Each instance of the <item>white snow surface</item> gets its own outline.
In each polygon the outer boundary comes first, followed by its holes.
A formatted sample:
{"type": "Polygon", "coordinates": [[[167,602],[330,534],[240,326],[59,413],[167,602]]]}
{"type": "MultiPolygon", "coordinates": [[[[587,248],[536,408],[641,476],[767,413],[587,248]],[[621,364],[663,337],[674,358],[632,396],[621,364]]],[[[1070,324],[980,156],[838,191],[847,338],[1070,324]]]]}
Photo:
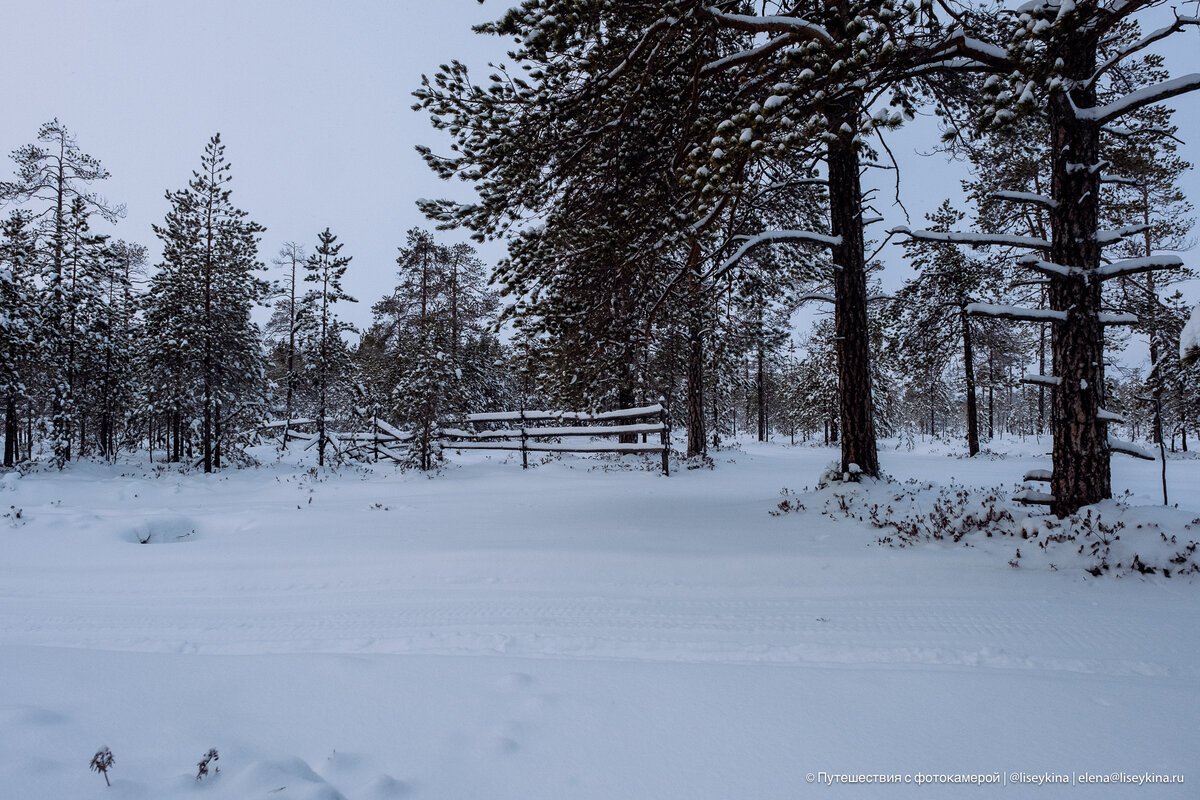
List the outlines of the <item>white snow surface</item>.
{"type": "MultiPolygon", "coordinates": [[[[656,458],[553,457],[524,472],[518,458],[463,453],[437,478],[385,469],[307,472],[307,464],[277,464],[208,476],[84,463],[56,472],[0,475],[0,675],[0,795],[14,798],[217,799],[286,798],[727,798],[1196,797],[1196,720],[1200,707],[1200,580],[1149,575],[1091,577],[1064,555],[1008,566],[1017,539],[882,547],[879,529],[829,512],[840,489],[807,491],[837,451],[754,443],[716,454],[716,468],[657,475],[656,458]],[[1002,776],[1005,785],[827,785],[831,775],[1002,776]],[[1039,786],[1012,775],[1181,776],[1184,784],[1039,786]],[[111,789],[86,765],[102,745],[115,755],[111,789]],[[196,782],[196,764],[210,747],[219,750],[221,773],[196,782]],[[785,486],[808,510],[773,515],[785,486]]],[[[1028,442],[1009,455],[963,459],[932,451],[884,450],[880,460],[894,477],[1010,488],[1029,470],[1049,469],[1048,441],[1028,442]]],[[[1114,487],[1132,489],[1133,515],[1188,538],[1199,507],[1200,460],[1171,460],[1167,471],[1175,509],[1162,509],[1158,464],[1114,458],[1114,487]]],[[[1031,509],[1024,529],[1038,530],[1041,509],[1031,509]]],[[[868,490],[884,503],[895,483],[868,490]]],[[[1131,548],[1141,535],[1131,526],[1122,534],[1131,548]]]]}

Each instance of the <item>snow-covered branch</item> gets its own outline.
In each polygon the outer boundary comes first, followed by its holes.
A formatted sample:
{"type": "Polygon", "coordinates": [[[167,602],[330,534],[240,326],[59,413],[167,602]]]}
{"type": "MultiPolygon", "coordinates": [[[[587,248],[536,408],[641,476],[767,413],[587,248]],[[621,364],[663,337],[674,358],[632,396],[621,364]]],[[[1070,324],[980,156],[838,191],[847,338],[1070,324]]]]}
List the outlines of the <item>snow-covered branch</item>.
{"type": "Polygon", "coordinates": [[[794,230],[777,230],[762,233],[748,238],[733,255],[727,259],[707,277],[721,277],[736,265],[738,261],[753,249],[765,245],[784,243],[816,244],[828,247],[840,245],[842,241],[841,236],[831,236],[810,231],[794,230]]]}
{"type": "Polygon", "coordinates": [[[1099,312],[1097,317],[1101,325],[1133,325],[1139,323],[1139,318],[1135,315],[1131,313],[1125,313],[1099,312]]]}
{"type": "Polygon", "coordinates": [[[1098,276],[1103,280],[1144,272],[1179,268],[1183,266],[1183,259],[1177,255],[1164,254],[1124,260],[1101,266],[1096,271],[1098,276]]]}
{"type": "Polygon", "coordinates": [[[737,52],[708,63],[701,68],[700,75],[705,76],[736,67],[742,64],[751,62],[791,45],[798,41],[797,37],[790,34],[772,39],[760,45],[737,52]]]}
{"type": "Polygon", "coordinates": [[[1149,451],[1134,443],[1109,437],[1108,444],[1110,450],[1133,456],[1140,459],[1152,461],[1157,461],[1156,457],[1149,451]]]}
{"type": "Polygon", "coordinates": [[[965,308],[966,312],[971,315],[984,316],[1034,322],[1064,322],[1067,318],[1067,313],[1063,311],[1026,308],[1004,305],[981,303],[970,303],[965,308]]]}
{"type": "Polygon", "coordinates": [[[903,226],[892,229],[892,233],[908,235],[915,240],[979,246],[1006,246],[1039,249],[1049,249],[1051,245],[1045,239],[1005,234],[991,234],[971,232],[948,232],[924,230],[911,230],[903,226]]]}
{"type": "Polygon", "coordinates": [[[803,303],[812,301],[819,302],[823,302],[831,304],[835,304],[835,299],[832,295],[820,293],[811,293],[800,296],[797,300],[798,303],[803,303]]]}
{"type": "Polygon", "coordinates": [[[679,21],[673,17],[665,17],[656,21],[648,27],[638,43],[618,65],[605,75],[605,82],[611,82],[622,74],[634,60],[638,58],[642,51],[648,44],[653,34],[664,28],[668,28],[679,21]]]}
{"type": "Polygon", "coordinates": [[[1062,379],[1056,376],[1040,375],[1025,375],[1019,383],[1044,386],[1051,388],[1056,388],[1062,385],[1062,379]]]}
{"type": "Polygon", "coordinates": [[[1120,241],[1126,237],[1136,235],[1144,232],[1150,227],[1145,224],[1136,224],[1117,229],[1102,229],[1097,231],[1096,236],[1096,242],[1102,246],[1106,246],[1120,241]]]}
{"type": "Polygon", "coordinates": [[[1082,274],[1084,270],[1078,267],[1067,266],[1040,259],[1029,253],[1016,261],[1020,265],[1052,276],[1065,277],[1082,274]]]}
{"type": "Polygon", "coordinates": [[[700,13],[714,20],[722,26],[752,33],[773,33],[794,34],[801,38],[833,45],[833,39],[824,27],[797,17],[777,15],[766,15],[762,16],[727,13],[713,6],[698,8],[700,13]]]}
{"type": "Polygon", "coordinates": [[[995,192],[991,195],[996,199],[1006,201],[1022,203],[1029,203],[1041,206],[1048,209],[1055,209],[1059,204],[1049,196],[1033,193],[1017,191],[1009,191],[1005,190],[995,192]]]}
{"type": "Polygon", "coordinates": [[[1129,56],[1144,49],[1158,41],[1164,39],[1188,25],[1200,25],[1200,19],[1189,17],[1177,17],[1172,24],[1151,32],[1140,40],[1119,51],[1097,68],[1091,77],[1086,81],[1085,86],[1090,86],[1095,84],[1099,77],[1129,56]]]}
{"type": "Polygon", "coordinates": [[[949,39],[942,45],[938,49],[931,60],[954,54],[964,56],[984,66],[1003,69],[1011,69],[1012,63],[1005,49],[989,43],[967,36],[960,27],[952,31],[949,39]]]}
{"type": "Polygon", "coordinates": [[[1106,105],[1085,109],[1075,109],[1078,118],[1104,124],[1146,106],[1183,94],[1200,89],[1200,72],[1187,75],[1142,88],[1106,105]]]}

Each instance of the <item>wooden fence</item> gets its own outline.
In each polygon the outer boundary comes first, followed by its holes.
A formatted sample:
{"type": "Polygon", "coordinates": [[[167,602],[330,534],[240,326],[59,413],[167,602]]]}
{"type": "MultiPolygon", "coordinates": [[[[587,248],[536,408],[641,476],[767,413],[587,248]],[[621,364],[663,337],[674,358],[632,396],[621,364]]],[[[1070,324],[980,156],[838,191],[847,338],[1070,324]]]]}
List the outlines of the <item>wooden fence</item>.
{"type": "MultiPolygon", "coordinates": [[[[373,418],[369,431],[353,433],[326,431],[326,441],[336,459],[340,460],[377,461],[388,459],[402,464],[407,456],[398,448],[411,438],[412,434],[398,429],[378,418],[373,418]]],[[[308,450],[319,445],[319,437],[316,431],[317,421],[312,419],[273,420],[260,426],[260,430],[282,429],[280,435],[285,446],[293,440],[305,443],[301,450],[308,450]]]]}
{"type": "Polygon", "coordinates": [[[597,413],[554,411],[522,411],[472,414],[466,416],[465,421],[475,429],[444,428],[441,432],[442,447],[460,450],[496,450],[521,452],[523,469],[528,467],[529,452],[620,453],[661,453],[663,475],[669,475],[670,430],[668,417],[662,404],[649,406],[597,413]],[[570,440],[586,437],[600,438],[641,436],[642,441],[583,442],[570,440]],[[510,426],[516,427],[493,428],[488,425],[504,424],[510,426]],[[543,441],[548,439],[564,439],[568,441],[543,441]],[[648,440],[656,434],[657,441],[648,440]]]}
{"type": "MultiPolygon", "coordinates": [[[[438,445],[444,449],[467,450],[495,450],[521,452],[523,468],[527,468],[529,452],[618,453],[661,453],[662,473],[669,476],[670,430],[667,413],[660,403],[650,406],[595,413],[560,411],[520,411],[470,414],[463,419],[472,429],[442,428],[436,433],[438,445]],[[641,438],[641,441],[578,441],[584,438],[641,438]],[[487,427],[499,423],[510,427],[487,427]]],[[[336,460],[378,461],[384,458],[403,464],[408,457],[399,446],[408,444],[414,434],[396,428],[380,418],[373,418],[370,431],[350,433],[326,431],[327,446],[336,460]]],[[[317,421],[312,419],[292,419],[267,422],[260,426],[259,431],[278,430],[285,447],[292,441],[303,443],[303,451],[318,446],[317,421]]]]}

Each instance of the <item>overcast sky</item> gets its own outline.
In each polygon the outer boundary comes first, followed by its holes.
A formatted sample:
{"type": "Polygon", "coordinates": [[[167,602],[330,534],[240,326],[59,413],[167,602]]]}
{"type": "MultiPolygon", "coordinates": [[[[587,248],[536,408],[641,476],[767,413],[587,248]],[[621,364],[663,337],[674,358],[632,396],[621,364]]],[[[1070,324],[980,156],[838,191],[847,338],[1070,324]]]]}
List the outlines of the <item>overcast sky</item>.
{"type": "MultiPolygon", "coordinates": [[[[369,320],[369,306],[393,285],[395,253],[409,227],[429,226],[414,207],[416,197],[471,197],[465,185],[437,181],[412,149],[416,143],[435,145],[440,141],[423,114],[410,110],[420,75],[455,57],[477,68],[483,80],[487,61],[502,59],[509,43],[471,33],[471,25],[500,16],[511,3],[504,0],[324,0],[41,0],[6,4],[2,40],[6,78],[0,118],[0,150],[6,153],[34,139],[38,125],[56,116],[75,133],[83,150],[101,159],[113,178],[96,187],[114,202],[127,204],[128,217],[112,229],[98,221],[96,229],[148,245],[155,260],[159,246],[150,228],[167,210],[163,192],[186,184],[209,137],[219,130],[234,168],[233,201],[266,227],[261,256],[268,262],[285,240],[310,244],[327,225],[345,242],[343,253],[354,257],[345,283],[361,303],[345,315],[360,325],[369,320]]],[[[915,156],[916,148],[928,148],[931,126],[925,125],[897,137],[892,146],[905,166],[903,197],[915,224],[945,196],[956,196],[963,167],[915,156]]],[[[1179,99],[1181,128],[1190,141],[1200,141],[1200,98],[1179,99]]],[[[1188,34],[1172,60],[1175,75],[1200,70],[1195,34],[1188,34]]],[[[888,284],[897,285],[908,271],[896,262],[899,248],[889,248],[888,284]]],[[[884,204],[885,226],[905,223],[899,209],[884,204]]],[[[482,254],[493,263],[504,251],[492,244],[482,254]]],[[[1185,183],[1192,197],[1200,187],[1194,173],[1185,183]]],[[[4,162],[0,175],[11,176],[11,162],[4,162]]]]}

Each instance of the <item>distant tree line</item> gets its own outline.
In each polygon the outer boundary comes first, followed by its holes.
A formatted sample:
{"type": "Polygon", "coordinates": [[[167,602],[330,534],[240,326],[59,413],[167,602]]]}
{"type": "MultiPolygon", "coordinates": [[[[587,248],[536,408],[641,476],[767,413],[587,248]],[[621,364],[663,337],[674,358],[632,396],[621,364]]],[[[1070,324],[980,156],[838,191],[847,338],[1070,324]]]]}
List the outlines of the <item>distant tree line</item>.
{"type": "Polygon", "coordinates": [[[1166,100],[1200,88],[1200,76],[1171,77],[1153,45],[1200,21],[1175,13],[1145,31],[1137,17],[1161,4],[1150,0],[1043,0],[1016,11],[944,1],[844,0],[749,4],[735,0],[528,0],[478,31],[516,40],[510,63],[480,83],[456,60],[421,81],[416,104],[451,141],[450,156],[417,148],[437,175],[468,180],[478,193],[474,202],[420,201],[433,223],[508,242],[508,256],[490,270],[467,244],[442,244],[426,231],[410,230],[398,252],[396,290],[373,305],[373,323],[360,333],[337,318],[350,257],[331,230],[281,248],[269,283],[257,254],[263,230],[230,202],[230,167],[215,136],[186,188],[167,194],[172,209],[157,227],[163,260],[150,268],[143,248],[92,234],[88,219],[122,215],[88,188],[108,175],[56,121],[42,128],[36,144],[15,150],[16,178],[0,186],[0,197],[13,206],[1,243],[6,463],[42,456],[59,461],[135,447],[214,470],[236,455],[230,439],[269,417],[315,419],[321,461],[326,459],[326,431],[384,417],[413,431],[410,462],[425,469],[437,465],[436,427],[467,411],[525,407],[614,408],[664,400],[688,457],[699,459],[734,435],[838,444],[843,473],[880,474],[880,436],[962,438],[969,454],[1001,436],[1049,436],[1055,460],[1048,493],[1027,495],[1061,515],[1111,494],[1109,455],[1157,439],[1185,449],[1198,433],[1197,376],[1175,357],[1187,310],[1174,284],[1192,275],[1180,253],[1191,244],[1192,208],[1178,186],[1188,168],[1166,100]],[[965,163],[967,205],[944,202],[922,229],[879,230],[881,192],[863,188],[866,173],[894,176],[897,202],[904,186],[885,137],[921,110],[938,115],[944,135],[929,144],[965,163]],[[917,276],[886,298],[879,287],[880,250],[899,243],[917,276]],[[1124,367],[1114,356],[1136,333],[1149,347],[1147,368],[1124,367]],[[264,332],[252,324],[251,311],[265,301],[274,311],[264,332]],[[796,332],[792,323],[801,307],[816,311],[811,330],[796,332]]]}

